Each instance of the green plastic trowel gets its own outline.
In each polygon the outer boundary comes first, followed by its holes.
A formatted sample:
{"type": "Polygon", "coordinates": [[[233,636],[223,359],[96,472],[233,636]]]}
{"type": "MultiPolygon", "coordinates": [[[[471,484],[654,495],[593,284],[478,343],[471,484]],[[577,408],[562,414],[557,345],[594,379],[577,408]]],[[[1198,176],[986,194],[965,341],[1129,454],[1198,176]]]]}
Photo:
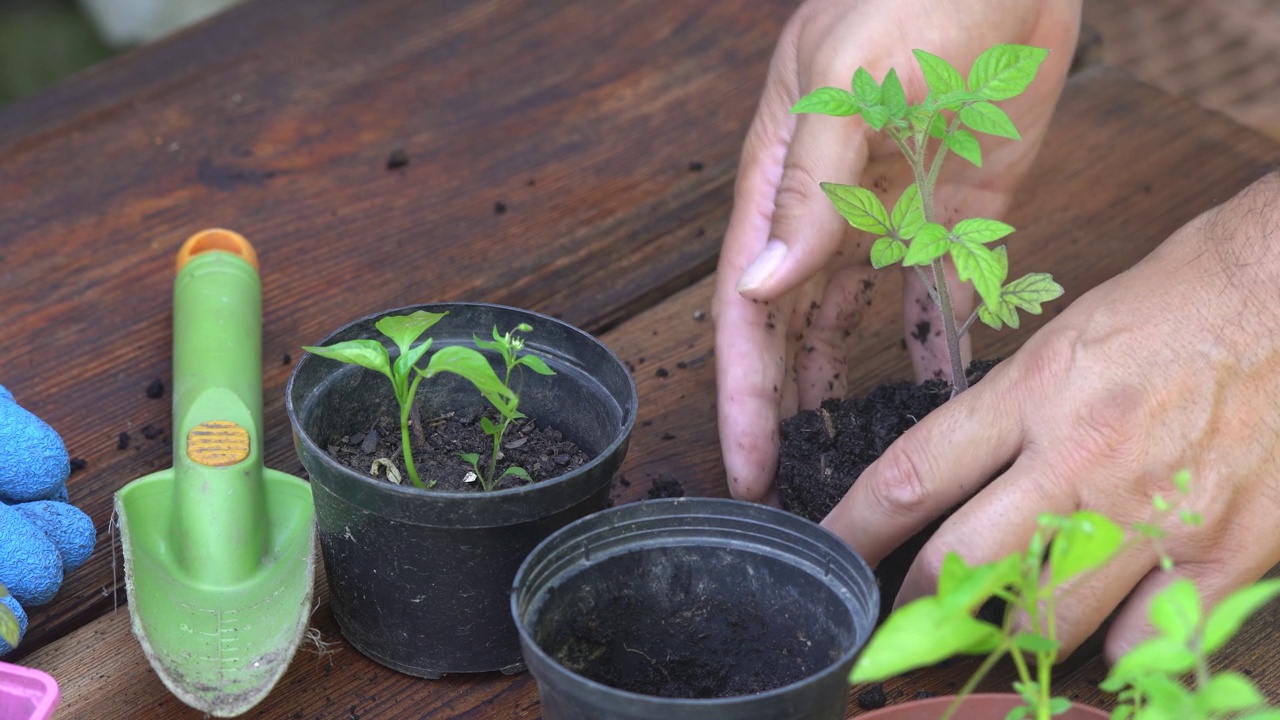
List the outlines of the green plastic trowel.
{"type": "Polygon", "coordinates": [[[286,670],[309,623],[314,579],[314,513],[310,485],[302,479],[262,467],[261,293],[256,254],[245,238],[226,230],[207,230],[190,238],[179,253],[173,308],[173,468],[137,479],[116,492],[132,628],[152,666],[167,687],[187,705],[219,718],[241,715],[263,699],[286,670]]]}

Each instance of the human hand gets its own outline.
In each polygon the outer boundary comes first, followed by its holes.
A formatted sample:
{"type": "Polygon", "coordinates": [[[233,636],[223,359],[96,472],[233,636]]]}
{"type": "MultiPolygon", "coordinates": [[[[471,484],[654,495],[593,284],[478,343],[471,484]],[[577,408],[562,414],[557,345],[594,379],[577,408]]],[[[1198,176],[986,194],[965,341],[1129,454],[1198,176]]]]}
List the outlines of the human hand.
{"type": "Polygon", "coordinates": [[[1069,590],[1073,601],[1057,605],[1057,637],[1066,653],[1078,646],[1128,597],[1108,634],[1105,653],[1113,660],[1149,633],[1145,611],[1152,596],[1178,576],[1192,578],[1209,604],[1261,576],[1280,559],[1280,536],[1273,531],[1280,508],[1280,419],[1274,399],[1280,396],[1280,358],[1274,342],[1280,314],[1271,299],[1280,276],[1280,253],[1273,241],[1280,222],[1280,176],[1273,175],[1183,227],[1138,265],[1082,296],[975,386],[929,415],[899,438],[859,479],[822,524],[846,539],[873,565],[935,518],[963,502],[920,551],[897,597],[899,603],[934,592],[945,553],[955,551],[970,564],[990,562],[1026,546],[1041,512],[1064,514],[1080,509],[1097,511],[1124,525],[1150,520],[1153,495],[1174,496],[1171,479],[1177,469],[1190,468],[1193,489],[1184,506],[1202,514],[1203,524],[1191,528],[1170,517],[1162,546],[1175,563],[1172,573],[1160,572],[1157,554],[1149,544],[1138,544],[1069,590]]]}
{"type": "MultiPolygon", "coordinates": [[[[21,631],[25,632],[27,621],[22,605],[40,605],[52,599],[61,585],[64,575],[80,566],[93,551],[95,532],[91,519],[66,501],[66,480],[69,474],[69,459],[61,439],[51,427],[17,404],[10,392],[0,385],[0,582],[12,596],[0,599],[14,611],[21,631]]],[[[0,656],[12,649],[6,641],[0,639],[0,656]]]]}
{"type": "MultiPolygon", "coordinates": [[[[912,179],[892,140],[872,133],[861,119],[789,114],[789,108],[806,92],[825,85],[847,87],[855,69],[865,65],[878,79],[896,67],[910,102],[918,100],[928,92],[911,51],[922,48],[965,69],[987,47],[1000,42],[1029,43],[1052,50],[1028,92],[1002,105],[1023,133],[1021,142],[983,138],[984,169],[954,162],[943,172],[934,195],[940,221],[949,224],[959,217],[1000,217],[1041,142],[1069,65],[1079,24],[1079,0],[1012,0],[978,3],[931,0],[807,0],[792,17],[777,44],[759,108],[743,148],[733,210],[720,259],[714,299],[720,438],[732,495],[746,500],[772,500],[780,418],[845,392],[847,338],[857,324],[875,278],[867,259],[871,237],[855,231],[839,216],[819,187],[819,182],[864,183],[895,200],[912,179]]],[[[905,275],[905,326],[912,330],[925,321],[938,328],[942,323],[922,281],[912,272],[905,275]]],[[[917,377],[949,376],[945,339],[930,336],[925,343],[909,341],[917,377]]],[[[959,287],[951,274],[957,316],[965,318],[972,308],[972,291],[959,287]]]]}

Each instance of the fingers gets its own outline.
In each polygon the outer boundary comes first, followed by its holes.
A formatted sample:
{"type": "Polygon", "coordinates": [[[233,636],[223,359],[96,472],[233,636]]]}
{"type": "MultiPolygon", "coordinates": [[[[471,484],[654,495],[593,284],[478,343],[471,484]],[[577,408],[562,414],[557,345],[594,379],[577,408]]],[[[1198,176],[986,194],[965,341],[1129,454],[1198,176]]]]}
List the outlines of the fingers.
{"type": "Polygon", "coordinates": [[[845,539],[873,566],[891,551],[930,522],[981,488],[1004,466],[1010,463],[1023,444],[1018,412],[1010,404],[1016,396],[1005,389],[1003,367],[997,366],[979,385],[932,412],[893,443],[862,475],[822,524],[845,539]]]}
{"type": "Polygon", "coordinates": [[[736,289],[746,297],[760,300],[775,298],[793,289],[819,271],[838,253],[843,252],[839,247],[845,238],[848,224],[836,211],[820,186],[821,182],[856,183],[867,158],[865,129],[861,122],[843,118],[801,114],[796,119],[795,131],[789,145],[772,201],[771,224],[766,244],[741,274],[736,289]]]}

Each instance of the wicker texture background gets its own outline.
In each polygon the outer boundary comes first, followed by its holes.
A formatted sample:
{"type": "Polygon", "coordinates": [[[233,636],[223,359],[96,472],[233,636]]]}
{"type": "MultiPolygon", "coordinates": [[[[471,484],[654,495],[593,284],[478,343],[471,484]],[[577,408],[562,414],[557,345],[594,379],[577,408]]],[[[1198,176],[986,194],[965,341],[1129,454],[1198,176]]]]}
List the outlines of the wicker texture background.
{"type": "Polygon", "coordinates": [[[1227,115],[1280,139],[1280,0],[1084,0],[1084,22],[1102,34],[1102,55],[1105,63],[1124,68],[1142,80],[1227,115]]]}

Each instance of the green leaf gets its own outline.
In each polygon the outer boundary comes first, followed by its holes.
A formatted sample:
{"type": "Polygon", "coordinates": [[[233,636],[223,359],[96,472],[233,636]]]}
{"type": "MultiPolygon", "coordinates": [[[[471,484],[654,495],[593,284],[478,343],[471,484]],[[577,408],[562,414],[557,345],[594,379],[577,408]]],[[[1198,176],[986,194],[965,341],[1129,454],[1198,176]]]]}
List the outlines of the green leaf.
{"type": "Polygon", "coordinates": [[[907,245],[896,238],[885,236],[876,240],[872,245],[870,251],[870,260],[873,267],[879,269],[892,265],[902,260],[907,252],[907,245]]]}
{"type": "MultiPolygon", "coordinates": [[[[0,602],[0,637],[12,648],[16,648],[20,641],[21,628],[15,613],[8,605],[0,602]]],[[[8,591],[0,584],[0,597],[8,597],[8,591]]]]}
{"type": "Polygon", "coordinates": [[[469,380],[491,404],[501,411],[509,408],[516,396],[500,380],[486,358],[476,350],[465,346],[448,346],[433,354],[423,375],[429,378],[444,372],[456,374],[469,380]]]}
{"type": "Polygon", "coordinates": [[[528,482],[532,482],[532,479],[526,470],[518,466],[511,466],[504,471],[500,477],[505,477],[508,475],[513,475],[528,482]]]}
{"type": "Polygon", "coordinates": [[[479,475],[478,463],[479,461],[479,455],[475,453],[462,453],[460,452],[455,454],[473,467],[473,470],[479,475]]]}
{"type": "Polygon", "coordinates": [[[900,240],[909,240],[915,237],[925,222],[924,212],[917,184],[912,182],[903,192],[894,206],[890,219],[891,228],[900,240]]]}
{"type": "Polygon", "coordinates": [[[1055,696],[1050,699],[1049,709],[1051,715],[1060,715],[1066,713],[1071,707],[1071,703],[1069,699],[1061,696],[1055,696]]]}
{"type": "Polygon", "coordinates": [[[874,106],[863,110],[862,115],[867,124],[875,130],[879,132],[890,119],[890,113],[888,109],[882,106],[874,106]]]}
{"type": "Polygon", "coordinates": [[[1241,716],[1238,720],[1280,720],[1280,709],[1264,709],[1241,716]]]}
{"type": "Polygon", "coordinates": [[[980,243],[963,241],[949,244],[949,251],[960,280],[973,283],[984,303],[994,308],[998,308],[1001,295],[1001,284],[1004,278],[1001,272],[1001,263],[997,253],[980,243]]]}
{"type": "Polygon", "coordinates": [[[962,106],[958,112],[959,120],[973,130],[995,136],[1020,140],[1020,135],[1012,122],[1003,110],[989,102],[982,101],[962,106]]]}
{"type": "Polygon", "coordinates": [[[1005,720],[1022,720],[1025,718],[1031,717],[1032,709],[1025,705],[1020,705],[1011,709],[1005,716],[1005,720]]]}
{"type": "Polygon", "coordinates": [[[1195,586],[1191,580],[1183,578],[1171,583],[1154,597],[1149,608],[1149,618],[1155,628],[1166,637],[1176,642],[1184,644],[1190,640],[1199,624],[1201,617],[1201,608],[1200,599],[1195,586]]]}
{"type": "Polygon", "coordinates": [[[1185,508],[1180,511],[1180,518],[1183,523],[1189,526],[1197,526],[1201,525],[1203,519],[1200,513],[1185,508]]]}
{"type": "Polygon", "coordinates": [[[865,68],[859,67],[855,72],[852,81],[853,94],[859,106],[865,109],[878,103],[880,96],[880,88],[872,76],[865,68]]]}
{"type": "Polygon", "coordinates": [[[395,376],[403,378],[408,376],[410,370],[430,348],[433,343],[433,339],[429,338],[422,343],[397,357],[393,366],[395,376]]]}
{"type": "Polygon", "coordinates": [[[985,244],[1005,237],[1014,231],[1013,227],[1002,222],[994,220],[979,218],[963,219],[955,225],[951,231],[951,233],[957,241],[971,241],[985,244]]]}
{"type": "Polygon", "coordinates": [[[1030,314],[1037,315],[1042,312],[1041,304],[1059,298],[1063,293],[1063,288],[1053,280],[1051,275],[1044,273],[1030,273],[1005,285],[1001,292],[1004,300],[1013,306],[1030,314]]]}
{"type": "Polygon", "coordinates": [[[965,89],[964,81],[957,69],[941,57],[917,49],[913,51],[929,89],[933,95],[938,96],[946,93],[965,89]]]}
{"type": "Polygon", "coordinates": [[[1178,675],[1192,670],[1196,663],[1196,655],[1184,645],[1163,637],[1155,637],[1138,644],[1119,659],[1113,667],[1107,680],[1108,686],[1101,689],[1113,692],[1125,683],[1151,675],[1178,675]]]}
{"type": "MultiPolygon", "coordinates": [[[[978,317],[980,321],[997,331],[1001,330],[1004,324],[1000,316],[997,312],[992,311],[990,307],[984,304],[978,308],[978,317]]],[[[1016,324],[1012,328],[1017,329],[1016,324]]]]}
{"type": "Polygon", "coordinates": [[[850,675],[851,683],[879,682],[907,671],[929,666],[957,654],[985,654],[999,645],[999,628],[944,606],[935,596],[926,596],[910,602],[895,610],[875,633],[860,655],[850,675]]]}
{"type": "Polygon", "coordinates": [[[391,366],[388,352],[382,343],[371,339],[358,339],[345,341],[326,347],[303,346],[303,349],[316,355],[346,363],[361,366],[380,373],[392,379],[391,366]]]}
{"type": "Polygon", "coordinates": [[[807,113],[841,117],[855,115],[859,112],[859,107],[853,94],[846,90],[833,87],[821,87],[806,95],[793,105],[789,112],[794,114],[807,113]]]}
{"type": "Polygon", "coordinates": [[[951,245],[950,237],[945,228],[937,223],[926,223],[921,228],[912,241],[902,262],[904,266],[927,265],[936,259],[945,255],[951,245]]]}
{"type": "Polygon", "coordinates": [[[981,54],[975,61],[970,71],[967,88],[985,100],[999,101],[1014,97],[1022,93],[1036,77],[1037,70],[1049,52],[1045,49],[1020,45],[996,45],[981,54]]]}
{"type": "Polygon", "coordinates": [[[1124,534],[1120,527],[1101,514],[1090,511],[1079,511],[1072,514],[1068,525],[1057,533],[1049,547],[1050,584],[1056,586],[1080,574],[1104,564],[1120,549],[1124,540],[1124,534]]]}
{"type": "Polygon", "coordinates": [[[481,429],[486,435],[493,436],[497,434],[500,428],[492,422],[487,416],[481,416],[480,421],[481,429]]]}
{"type": "Polygon", "coordinates": [[[1191,478],[1191,472],[1187,469],[1183,469],[1176,472],[1173,476],[1173,481],[1178,493],[1182,495],[1188,494],[1190,490],[1191,478]]]}
{"type": "Polygon", "coordinates": [[[1208,655],[1214,653],[1236,634],[1248,618],[1280,594],[1280,578],[1261,581],[1232,593],[1213,609],[1205,623],[1201,643],[1202,652],[1208,655]]]}
{"type": "Polygon", "coordinates": [[[538,374],[546,376],[556,375],[556,373],[548,367],[546,363],[541,358],[531,355],[524,355],[517,361],[517,365],[523,365],[538,374]]]}
{"type": "Polygon", "coordinates": [[[1055,654],[1062,647],[1059,643],[1037,634],[1026,632],[1022,632],[1015,635],[1013,639],[1013,645],[1018,648],[1024,651],[1037,654],[1055,654]]]}
{"type": "Polygon", "coordinates": [[[970,614],[1000,590],[1018,582],[1020,557],[1011,555],[996,561],[969,567],[957,553],[948,552],[939,575],[937,596],[944,607],[960,614],[970,614]]]}
{"type": "Polygon", "coordinates": [[[934,116],[929,128],[929,135],[933,138],[940,139],[946,136],[947,130],[947,119],[940,114],[934,116]]]}
{"type": "Polygon", "coordinates": [[[397,346],[401,355],[406,355],[410,346],[428,329],[441,320],[448,313],[434,313],[420,310],[404,316],[389,316],[379,319],[375,325],[377,329],[393,341],[397,346]]]}
{"type": "Polygon", "coordinates": [[[907,104],[903,87],[894,69],[890,69],[880,89],[879,102],[887,111],[889,116],[893,118],[902,118],[906,115],[907,104]]]}
{"type": "Polygon", "coordinates": [[[944,137],[944,143],[949,149],[978,167],[982,167],[982,158],[980,145],[975,137],[967,131],[962,129],[955,129],[944,137]]]}
{"type": "Polygon", "coordinates": [[[1198,689],[1194,697],[1194,702],[1198,710],[1207,717],[1216,714],[1238,712],[1266,705],[1267,701],[1254,684],[1242,674],[1231,671],[1224,671],[1211,677],[1206,686],[1198,689]]]}
{"type": "Polygon", "coordinates": [[[830,199],[838,211],[852,227],[878,235],[890,235],[889,218],[888,213],[878,196],[871,191],[859,186],[824,182],[819,185],[830,199]]]}

